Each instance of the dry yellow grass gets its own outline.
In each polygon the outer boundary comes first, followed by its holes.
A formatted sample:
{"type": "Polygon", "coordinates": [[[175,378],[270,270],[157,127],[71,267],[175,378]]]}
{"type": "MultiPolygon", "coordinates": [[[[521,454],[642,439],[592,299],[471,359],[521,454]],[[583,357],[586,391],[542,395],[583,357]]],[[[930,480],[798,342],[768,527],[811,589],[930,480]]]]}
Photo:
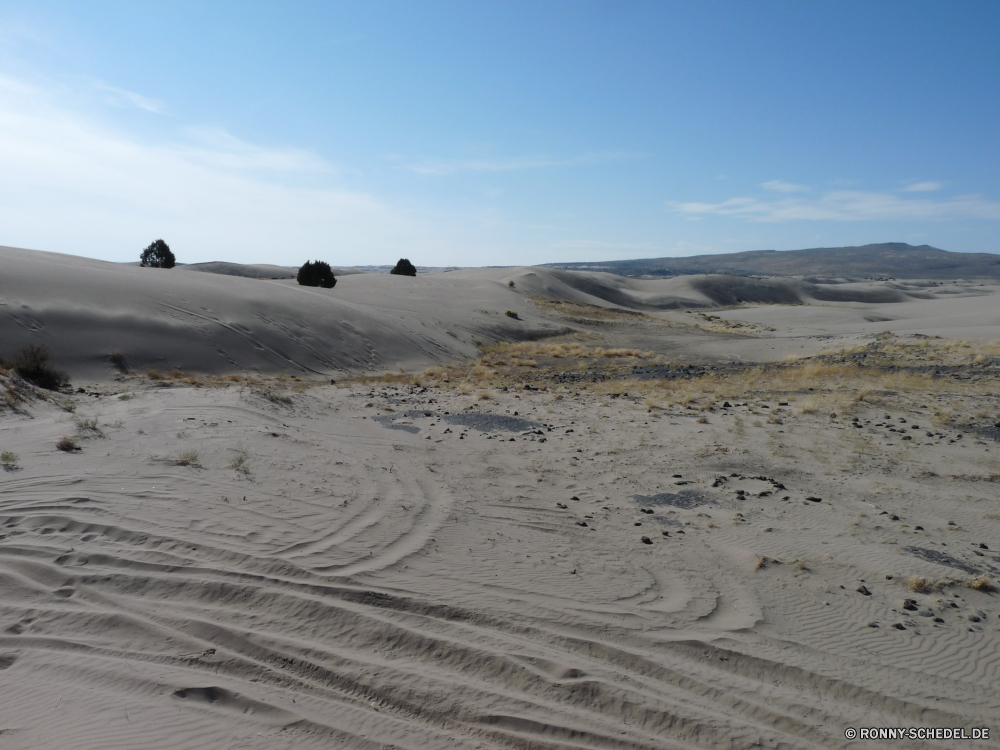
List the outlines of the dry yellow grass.
{"type": "Polygon", "coordinates": [[[989,576],[984,574],[976,577],[967,582],[967,587],[978,591],[988,593],[995,590],[995,586],[989,576]]]}
{"type": "Polygon", "coordinates": [[[628,323],[640,319],[644,321],[660,323],[669,327],[669,323],[637,311],[602,307],[592,305],[561,300],[543,298],[531,300],[535,305],[549,312],[554,312],[571,319],[587,321],[612,322],[628,323]]]}
{"type": "Polygon", "coordinates": [[[942,587],[942,585],[927,578],[918,576],[913,576],[908,579],[908,588],[912,591],[918,593],[930,593],[942,587]]]}
{"type": "MultiPolygon", "coordinates": [[[[583,391],[598,397],[627,393],[643,399],[650,412],[681,407],[690,411],[714,411],[723,400],[739,401],[772,400],[795,402],[795,395],[807,396],[795,404],[794,414],[855,414],[874,405],[906,405],[906,399],[936,397],[939,402],[925,418],[939,425],[956,425],[996,410],[983,401],[993,393],[993,378],[963,379],[935,376],[927,364],[991,363],[1000,345],[979,345],[941,339],[906,339],[887,335],[863,346],[800,359],[791,357],[766,365],[699,370],[683,369],[652,352],[634,348],[593,346],[591,334],[576,333],[543,341],[494,344],[483,348],[478,360],[430,368],[420,373],[394,372],[338,380],[338,387],[363,384],[422,386],[451,389],[487,400],[492,392],[529,385],[541,391],[559,384],[557,396],[583,391]],[[680,378],[634,378],[635,366],[662,366],[682,374],[680,378]]],[[[320,383],[294,377],[258,378],[237,375],[194,377],[175,370],[167,378],[197,386],[220,387],[238,382],[251,386],[273,382],[299,393],[320,383]]],[[[620,311],[542,300],[539,304],[625,319],[631,315],[620,311]]],[[[779,425],[793,415],[790,408],[779,417],[768,411],[768,424],[779,425]]],[[[152,381],[165,377],[152,369],[146,373],[152,381]]],[[[754,403],[750,412],[763,416],[754,403]]]]}

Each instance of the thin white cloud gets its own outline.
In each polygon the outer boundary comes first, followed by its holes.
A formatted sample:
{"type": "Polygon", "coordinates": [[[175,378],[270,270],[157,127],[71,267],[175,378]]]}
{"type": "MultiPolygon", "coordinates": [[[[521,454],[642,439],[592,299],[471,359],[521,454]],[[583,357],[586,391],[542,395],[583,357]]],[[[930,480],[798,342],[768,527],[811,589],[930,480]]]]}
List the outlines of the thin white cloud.
{"type": "Polygon", "coordinates": [[[224,129],[211,126],[187,126],[182,131],[196,146],[177,146],[178,150],[184,151],[189,158],[211,166],[255,170],[272,170],[282,172],[328,172],[335,171],[330,164],[314,153],[306,150],[286,147],[266,147],[250,143],[234,136],[224,129]]]}
{"type": "Polygon", "coordinates": [[[749,197],[737,197],[718,203],[680,202],[667,202],[668,208],[685,217],[700,217],[710,215],[726,216],[756,222],[780,222],[800,220],[815,221],[855,221],[878,220],[932,221],[968,219],[1000,220],[1000,202],[978,195],[969,195],[946,199],[910,198],[888,193],[852,191],[832,191],[816,198],[787,198],[776,200],[760,200],[749,197]]]}
{"type": "Polygon", "coordinates": [[[760,184],[760,186],[772,191],[789,193],[794,192],[804,192],[809,190],[809,187],[777,180],[772,180],[760,184]]]}
{"type": "Polygon", "coordinates": [[[553,248],[580,249],[588,250],[593,249],[606,249],[610,250],[629,249],[648,251],[661,251],[665,249],[663,246],[651,243],[635,243],[613,242],[590,240],[565,240],[549,244],[553,248]]]}
{"type": "Polygon", "coordinates": [[[116,106],[131,106],[154,114],[165,114],[167,110],[166,104],[158,99],[141,95],[106,83],[95,79],[88,79],[91,86],[99,91],[103,92],[105,101],[116,106]]]}
{"type": "Polygon", "coordinates": [[[439,225],[422,221],[367,194],[335,186],[301,187],[302,177],[327,184],[336,169],[314,153],[292,149],[271,149],[246,143],[220,130],[194,130],[173,142],[150,144],[124,135],[60,105],[49,92],[0,75],[0,212],[1,244],[68,252],[126,261],[157,236],[168,240],[182,262],[218,259],[296,263],[318,252],[328,253],[330,261],[344,264],[384,262],[402,246],[415,248],[459,244],[439,225]]]}
{"type": "Polygon", "coordinates": [[[443,175],[466,171],[481,172],[507,172],[603,163],[627,159],[640,158],[643,154],[627,152],[597,152],[562,158],[556,158],[544,155],[491,159],[439,160],[419,160],[406,162],[399,156],[386,157],[394,161],[400,162],[402,167],[420,174],[431,175],[443,175]]]}
{"type": "Polygon", "coordinates": [[[939,190],[943,188],[943,183],[932,181],[922,181],[910,184],[902,189],[905,192],[931,192],[939,190]]]}

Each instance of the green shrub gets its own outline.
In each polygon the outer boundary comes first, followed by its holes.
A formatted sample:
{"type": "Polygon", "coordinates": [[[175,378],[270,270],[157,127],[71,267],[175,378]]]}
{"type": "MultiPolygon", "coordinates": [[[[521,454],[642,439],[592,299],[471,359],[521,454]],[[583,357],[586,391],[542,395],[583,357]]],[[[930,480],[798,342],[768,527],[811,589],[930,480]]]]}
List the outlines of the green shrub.
{"type": "Polygon", "coordinates": [[[176,263],[175,257],[169,247],[162,239],[158,239],[149,245],[146,249],[142,251],[140,258],[141,266],[146,267],[162,268],[169,269],[174,267],[176,263]]]}
{"type": "Polygon", "coordinates": [[[505,313],[506,316],[516,320],[520,320],[518,313],[514,311],[508,310],[505,313]]]}
{"type": "Polygon", "coordinates": [[[15,453],[11,451],[5,451],[0,454],[0,465],[9,470],[16,468],[19,462],[19,456],[15,453]]]}
{"type": "Polygon", "coordinates": [[[329,264],[322,261],[307,261],[299,270],[296,277],[299,285],[327,288],[333,288],[336,284],[336,279],[329,264]]]}
{"type": "Polygon", "coordinates": [[[414,265],[407,258],[401,258],[390,272],[393,275],[402,275],[414,277],[417,275],[417,271],[414,265]]]}

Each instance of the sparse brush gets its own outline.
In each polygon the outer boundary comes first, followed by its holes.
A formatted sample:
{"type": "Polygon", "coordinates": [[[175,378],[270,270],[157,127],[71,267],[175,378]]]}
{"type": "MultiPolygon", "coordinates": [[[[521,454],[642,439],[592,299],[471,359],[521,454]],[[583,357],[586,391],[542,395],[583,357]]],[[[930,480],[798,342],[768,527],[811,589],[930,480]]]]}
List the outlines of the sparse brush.
{"type": "Polygon", "coordinates": [[[8,470],[15,469],[19,462],[19,455],[11,451],[5,451],[0,454],[0,465],[2,465],[4,469],[8,470]]]}
{"type": "Polygon", "coordinates": [[[146,375],[149,379],[154,380],[159,380],[163,379],[163,375],[158,371],[154,369],[150,369],[146,371],[146,375]]]}
{"type": "Polygon", "coordinates": [[[554,312],[572,319],[581,320],[595,320],[627,323],[639,319],[644,319],[648,322],[654,322],[665,327],[670,327],[670,323],[661,319],[652,317],[640,312],[626,309],[610,308],[587,304],[554,299],[533,299],[534,304],[549,312],[554,312]]]}
{"type": "Polygon", "coordinates": [[[11,369],[23,378],[34,385],[47,390],[57,390],[67,387],[70,383],[69,374],[50,367],[49,362],[51,356],[49,350],[43,346],[30,345],[19,350],[13,357],[10,362],[11,369]]]}
{"type": "Polygon", "coordinates": [[[996,588],[989,576],[983,574],[974,578],[967,582],[966,587],[986,593],[993,592],[996,588]]]}
{"type": "Polygon", "coordinates": [[[491,400],[492,398],[491,394],[486,391],[480,391],[476,397],[480,400],[491,400]]]}
{"type": "Polygon", "coordinates": [[[184,451],[171,461],[174,465],[181,466],[198,466],[198,459],[199,457],[197,451],[184,451]]]}
{"type": "Polygon", "coordinates": [[[520,320],[518,313],[514,311],[508,310],[503,313],[508,317],[516,320],[520,320]]]}
{"type": "Polygon", "coordinates": [[[919,593],[931,593],[940,587],[941,585],[927,578],[918,576],[913,576],[908,579],[908,586],[910,590],[919,593]]]}
{"type": "Polygon", "coordinates": [[[106,437],[104,432],[100,429],[96,418],[78,418],[75,422],[78,436],[82,438],[98,437],[102,438],[106,437]]]}
{"type": "Polygon", "coordinates": [[[58,450],[66,452],[73,452],[80,449],[75,438],[66,436],[60,439],[56,444],[58,450]]]}
{"type": "Polygon", "coordinates": [[[705,417],[700,417],[695,420],[697,424],[708,424],[709,420],[705,417]]]}
{"type": "Polygon", "coordinates": [[[237,455],[230,464],[228,467],[245,477],[249,477],[250,473],[249,465],[249,455],[244,451],[239,451],[237,455]]]}
{"type": "Polygon", "coordinates": [[[266,387],[251,387],[251,393],[255,395],[263,398],[273,403],[289,406],[294,404],[293,400],[290,396],[278,393],[265,386],[266,387]]]}

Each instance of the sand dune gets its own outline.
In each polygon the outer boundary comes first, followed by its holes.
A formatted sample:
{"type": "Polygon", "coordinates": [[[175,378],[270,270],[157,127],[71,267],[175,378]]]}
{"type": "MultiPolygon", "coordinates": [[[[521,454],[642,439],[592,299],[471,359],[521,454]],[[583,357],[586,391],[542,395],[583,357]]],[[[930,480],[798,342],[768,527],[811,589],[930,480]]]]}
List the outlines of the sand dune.
{"type": "Polygon", "coordinates": [[[179,271],[191,271],[261,279],[284,279],[295,278],[296,269],[287,267],[267,264],[242,264],[216,261],[192,264],[183,264],[175,267],[179,271]]]}
{"type": "Polygon", "coordinates": [[[504,316],[505,303],[518,296],[498,282],[435,287],[436,276],[409,278],[376,273],[342,277],[334,290],[300,287],[293,281],[269,281],[210,273],[195,273],[121,265],[50,253],[0,247],[0,261],[4,270],[0,315],[0,338],[7,353],[30,343],[44,343],[54,352],[58,366],[89,377],[106,377],[113,372],[108,356],[120,351],[132,369],[177,369],[198,373],[253,372],[330,373],[403,367],[423,367],[475,354],[477,341],[488,341],[515,335],[542,335],[553,326],[541,321],[539,331],[504,316]],[[416,309],[401,309],[394,301],[414,292],[422,302],[416,309]],[[460,286],[464,305],[447,296],[460,286]],[[386,303],[371,305],[372,295],[386,303]],[[475,300],[480,310],[467,304],[475,300]]]}
{"type": "MultiPolygon", "coordinates": [[[[748,408],[698,424],[684,409],[652,420],[643,404],[580,399],[553,410],[546,395],[501,396],[482,413],[519,413],[541,432],[463,429],[446,418],[474,405],[469,396],[409,388],[341,389],[326,386],[280,407],[242,388],[141,390],[131,399],[82,397],[77,416],[96,416],[107,437],[87,439],[79,456],[50,447],[72,426],[69,414],[43,404],[2,423],[0,443],[18,435],[23,470],[6,474],[0,498],[0,650],[5,656],[0,724],[11,747],[377,747],[839,747],[844,727],[862,725],[988,726],[999,704],[996,597],[971,591],[956,599],[908,592],[906,576],[964,572],[899,550],[907,545],[934,550],[939,540],[978,570],[1000,571],[996,553],[974,559],[970,542],[996,544],[997,521],[983,519],[984,505],[908,478],[880,498],[866,476],[826,476],[816,456],[849,460],[852,448],[816,418],[796,437],[803,460],[762,457],[773,430],[742,441],[750,454],[703,452],[733,442],[724,426],[748,408]],[[942,627],[902,611],[903,599],[914,597],[936,612],[954,600],[942,627]],[[904,525],[878,522],[881,507],[902,515],[904,525]],[[193,448],[198,462],[178,467],[176,457],[193,448]],[[754,569],[761,554],[786,564],[754,569]],[[245,475],[229,467],[244,455],[245,475]],[[989,624],[969,631],[973,614],[989,624]],[[855,592],[863,579],[874,596],[855,592]]],[[[907,459],[939,472],[977,471],[975,449],[953,447],[946,453],[920,447],[907,459]]]]}
{"type": "Polygon", "coordinates": [[[759,278],[721,274],[683,276],[669,279],[657,280],[626,278],[607,273],[533,268],[523,274],[523,287],[536,296],[562,299],[591,304],[611,304],[632,309],[649,311],[754,304],[806,304],[814,302],[842,302],[883,303],[902,302],[924,294],[920,291],[905,290],[886,282],[867,282],[824,285],[796,279],[759,278]]]}
{"type": "MultiPolygon", "coordinates": [[[[191,264],[181,264],[175,267],[177,271],[193,271],[251,278],[276,280],[281,279],[295,279],[298,268],[294,267],[280,266],[269,264],[243,264],[217,261],[191,264]]],[[[336,277],[361,273],[364,271],[353,268],[332,268],[336,277]]]]}
{"type": "MultiPolygon", "coordinates": [[[[3,248],[0,326],[4,352],[25,343],[46,343],[80,390],[46,394],[0,371],[0,453],[8,452],[0,478],[0,747],[17,749],[246,748],[495,749],[848,747],[846,727],[989,727],[1000,709],[1000,595],[978,580],[1000,581],[996,387],[1000,361],[996,348],[926,338],[938,329],[983,342],[999,327],[994,286],[921,282],[852,285],[708,276],[650,281],[531,268],[463,270],[408,279],[381,274],[345,275],[333,290],[302,289],[292,281],[145,269],[3,248]],[[238,374],[235,382],[149,379],[141,367],[238,374]],[[480,341],[522,341],[468,365],[480,341]],[[397,370],[444,363],[455,366],[407,380],[397,370]],[[121,350],[136,371],[123,374],[103,357],[121,350]],[[776,362],[790,352],[817,356],[754,370],[747,363],[776,362]],[[756,296],[768,303],[713,309],[756,296]],[[357,375],[381,368],[392,375],[370,381],[357,375]],[[57,450],[62,437],[73,437],[81,450],[57,450]]],[[[1000,747],[997,733],[975,747],[1000,747]]]]}

